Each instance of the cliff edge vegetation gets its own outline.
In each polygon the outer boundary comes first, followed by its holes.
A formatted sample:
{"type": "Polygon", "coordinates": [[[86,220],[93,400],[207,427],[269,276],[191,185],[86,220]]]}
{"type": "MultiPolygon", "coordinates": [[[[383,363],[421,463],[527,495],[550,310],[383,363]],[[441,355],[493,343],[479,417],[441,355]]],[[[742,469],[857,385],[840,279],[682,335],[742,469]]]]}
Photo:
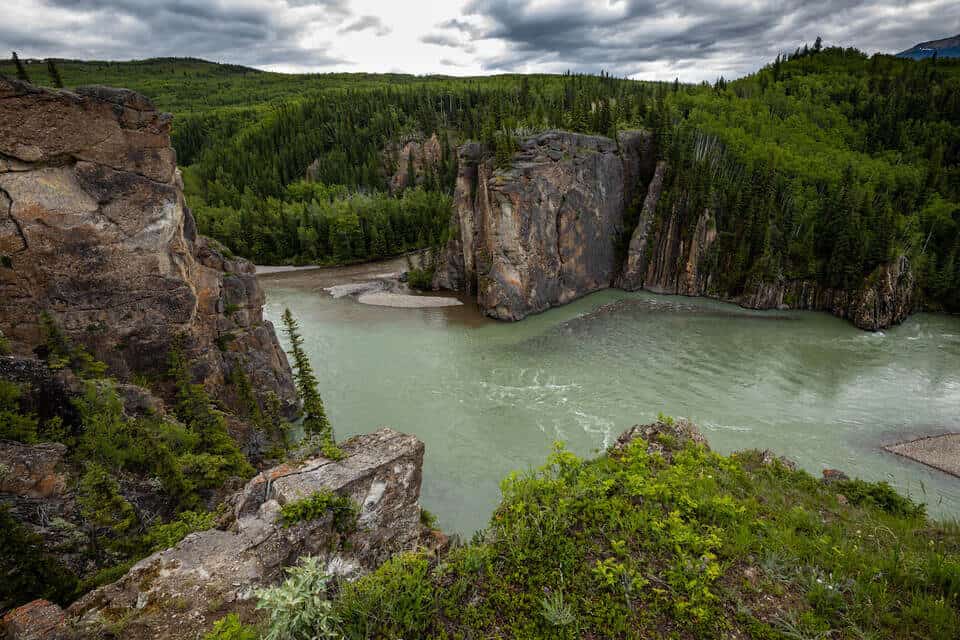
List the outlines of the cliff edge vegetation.
{"type": "Polygon", "coordinates": [[[753,638],[771,640],[830,638],[955,638],[960,632],[960,531],[955,524],[929,521],[921,507],[882,483],[868,483],[828,471],[821,481],[768,452],[752,451],[723,456],[713,452],[691,424],[663,417],[659,423],[630,429],[603,456],[582,460],[558,444],[542,469],[509,475],[502,483],[503,500],[485,529],[444,557],[421,553],[398,554],[372,574],[336,587],[315,563],[305,562],[261,601],[266,617],[260,627],[241,625],[238,619],[222,620],[208,639],[258,638],[753,638]]]}

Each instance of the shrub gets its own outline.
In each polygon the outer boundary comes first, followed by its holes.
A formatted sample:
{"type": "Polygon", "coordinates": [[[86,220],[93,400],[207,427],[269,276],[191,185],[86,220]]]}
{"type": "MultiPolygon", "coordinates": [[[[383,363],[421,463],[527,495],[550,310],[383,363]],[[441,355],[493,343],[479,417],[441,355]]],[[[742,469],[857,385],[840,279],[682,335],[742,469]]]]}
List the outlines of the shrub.
{"type": "Polygon", "coordinates": [[[6,505],[0,505],[0,590],[0,610],[37,598],[43,598],[65,605],[77,595],[79,584],[78,578],[45,549],[42,537],[30,531],[10,514],[6,505]]]}
{"type": "Polygon", "coordinates": [[[216,514],[212,512],[202,512],[186,511],[179,514],[174,521],[164,524],[158,524],[151,527],[146,536],[147,545],[151,552],[157,551],[173,547],[185,537],[191,533],[210,529],[215,525],[216,514]]]}
{"type": "Polygon", "coordinates": [[[97,360],[81,345],[77,345],[67,337],[48,313],[42,312],[40,318],[40,324],[44,342],[44,347],[48,366],[52,369],[70,368],[82,378],[93,379],[105,377],[108,365],[97,360]]]}
{"type": "Polygon", "coordinates": [[[419,290],[424,291],[432,289],[435,269],[413,267],[407,271],[408,278],[407,282],[410,287],[419,290]]]}
{"type": "Polygon", "coordinates": [[[915,503],[899,494],[886,482],[869,483],[859,479],[838,481],[831,486],[836,492],[844,495],[852,504],[860,506],[872,506],[892,515],[914,518],[922,517],[925,513],[925,505],[915,503]]]}
{"type": "Polygon", "coordinates": [[[282,506],[281,513],[285,528],[300,522],[315,520],[325,517],[329,514],[333,514],[333,523],[336,530],[342,532],[353,530],[360,509],[349,498],[340,496],[328,491],[319,491],[306,498],[282,506]]]}
{"type": "Polygon", "coordinates": [[[339,622],[327,597],[330,576],[326,574],[317,558],[308,556],[301,559],[300,566],[287,568],[288,578],[278,586],[257,591],[257,608],[265,610],[269,615],[268,628],[263,640],[303,640],[338,639],[342,637],[337,630],[339,622]]]}
{"type": "Polygon", "coordinates": [[[429,575],[429,563],[424,556],[412,553],[402,553],[394,556],[378,569],[375,580],[362,580],[344,585],[336,604],[335,612],[341,623],[344,636],[353,640],[363,640],[367,638],[426,638],[434,615],[435,591],[429,575]]]}
{"type": "Polygon", "coordinates": [[[28,443],[37,442],[38,436],[36,418],[30,415],[24,414],[20,411],[19,400],[21,396],[21,389],[19,385],[5,380],[0,380],[0,439],[5,439],[28,443]]]}
{"type": "Polygon", "coordinates": [[[243,624],[237,614],[231,613],[224,617],[214,623],[213,629],[204,636],[204,640],[259,640],[260,636],[258,632],[254,627],[243,624]]]}

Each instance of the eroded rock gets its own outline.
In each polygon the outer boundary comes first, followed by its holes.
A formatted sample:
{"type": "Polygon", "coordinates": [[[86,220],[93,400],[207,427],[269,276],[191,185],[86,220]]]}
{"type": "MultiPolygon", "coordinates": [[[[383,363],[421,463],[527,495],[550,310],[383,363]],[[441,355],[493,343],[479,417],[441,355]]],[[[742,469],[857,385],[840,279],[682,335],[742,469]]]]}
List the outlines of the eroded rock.
{"type": "Polygon", "coordinates": [[[170,140],[171,116],[157,112],[147,98],[133,92],[101,87],[78,88],[75,92],[46,90],[10,79],[0,79],[0,282],[0,329],[8,338],[15,353],[28,354],[42,341],[38,318],[46,310],[72,339],[83,344],[110,366],[111,373],[124,381],[136,374],[155,376],[165,370],[168,352],[180,336],[187,359],[215,398],[230,398],[223,390],[234,366],[244,369],[258,394],[275,393],[289,416],[296,411],[296,395],[289,366],[273,329],[261,314],[264,298],[249,261],[229,257],[214,242],[197,236],[193,217],[186,206],[170,140]]]}
{"type": "Polygon", "coordinates": [[[633,198],[633,190],[643,175],[652,172],[652,138],[646,131],[621,132],[617,141],[598,136],[552,131],[524,140],[508,167],[497,169],[491,156],[480,145],[468,144],[459,150],[460,165],[455,195],[454,236],[447,245],[434,285],[475,294],[482,312],[502,320],[517,320],[611,285],[620,268],[616,248],[623,229],[624,211],[633,198]]]}

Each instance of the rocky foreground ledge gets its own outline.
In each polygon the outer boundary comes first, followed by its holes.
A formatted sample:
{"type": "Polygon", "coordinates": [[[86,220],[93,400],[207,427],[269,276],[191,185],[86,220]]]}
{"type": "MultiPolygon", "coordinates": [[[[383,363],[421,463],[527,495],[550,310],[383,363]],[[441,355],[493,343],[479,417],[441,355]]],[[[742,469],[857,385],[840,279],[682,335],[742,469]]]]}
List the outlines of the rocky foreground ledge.
{"type": "Polygon", "coordinates": [[[376,568],[393,554],[430,543],[429,532],[421,524],[419,500],[424,446],[417,438],[384,428],[370,434],[355,437],[340,445],[347,457],[337,462],[320,457],[280,466],[255,476],[230,502],[231,508],[217,528],[189,535],[174,547],[140,560],[121,580],[91,592],[65,610],[39,600],[12,611],[4,619],[9,637],[19,640],[111,637],[135,639],[150,638],[195,638],[208,631],[214,621],[230,613],[249,614],[255,604],[254,590],[279,582],[285,569],[304,555],[320,557],[328,573],[353,579],[376,568]],[[359,506],[355,525],[345,529],[330,512],[321,518],[286,524],[280,508],[319,492],[330,492],[359,506]]]}

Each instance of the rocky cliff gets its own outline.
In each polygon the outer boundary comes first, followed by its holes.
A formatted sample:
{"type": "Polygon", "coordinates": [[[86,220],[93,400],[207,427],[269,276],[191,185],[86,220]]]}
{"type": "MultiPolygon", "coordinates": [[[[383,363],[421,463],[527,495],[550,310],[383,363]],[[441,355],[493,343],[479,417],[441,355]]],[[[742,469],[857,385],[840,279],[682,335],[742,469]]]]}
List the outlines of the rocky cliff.
{"type": "Polygon", "coordinates": [[[848,319],[860,329],[877,330],[902,322],[913,310],[915,302],[915,279],[905,256],[881,266],[855,291],[847,291],[823,286],[811,280],[789,280],[749,282],[741,293],[731,294],[721,291],[715,284],[722,260],[714,248],[718,235],[713,213],[706,208],[693,218],[695,222],[685,222],[681,210],[682,198],[676,199],[666,211],[658,207],[668,166],[660,161],[649,184],[643,207],[616,285],[628,291],[643,289],[662,294],[712,297],[754,309],[789,309],[827,311],[839,317],[848,319]]]}
{"type": "Polygon", "coordinates": [[[164,370],[168,352],[179,339],[196,375],[218,399],[230,399],[224,388],[232,368],[241,367],[259,394],[275,393],[290,415],[296,408],[296,397],[289,366],[270,323],[262,318],[263,295],[250,262],[232,257],[196,232],[194,221],[185,203],[170,138],[171,116],[157,112],[146,98],[130,91],[97,87],[80,88],[72,92],[43,89],[0,77],[0,330],[8,337],[15,353],[28,354],[42,342],[39,319],[44,311],[74,340],[84,344],[122,380],[137,374],[155,376],[164,370]]]}
{"type": "Polygon", "coordinates": [[[459,170],[454,198],[453,231],[435,276],[435,287],[475,293],[481,310],[490,317],[513,321],[610,286],[619,269],[618,242],[623,230],[624,214],[633,197],[634,186],[646,180],[653,169],[652,137],[643,131],[623,132],[616,141],[602,137],[552,131],[522,141],[508,168],[497,168],[488,150],[477,144],[467,144],[459,150],[459,170]]]}

